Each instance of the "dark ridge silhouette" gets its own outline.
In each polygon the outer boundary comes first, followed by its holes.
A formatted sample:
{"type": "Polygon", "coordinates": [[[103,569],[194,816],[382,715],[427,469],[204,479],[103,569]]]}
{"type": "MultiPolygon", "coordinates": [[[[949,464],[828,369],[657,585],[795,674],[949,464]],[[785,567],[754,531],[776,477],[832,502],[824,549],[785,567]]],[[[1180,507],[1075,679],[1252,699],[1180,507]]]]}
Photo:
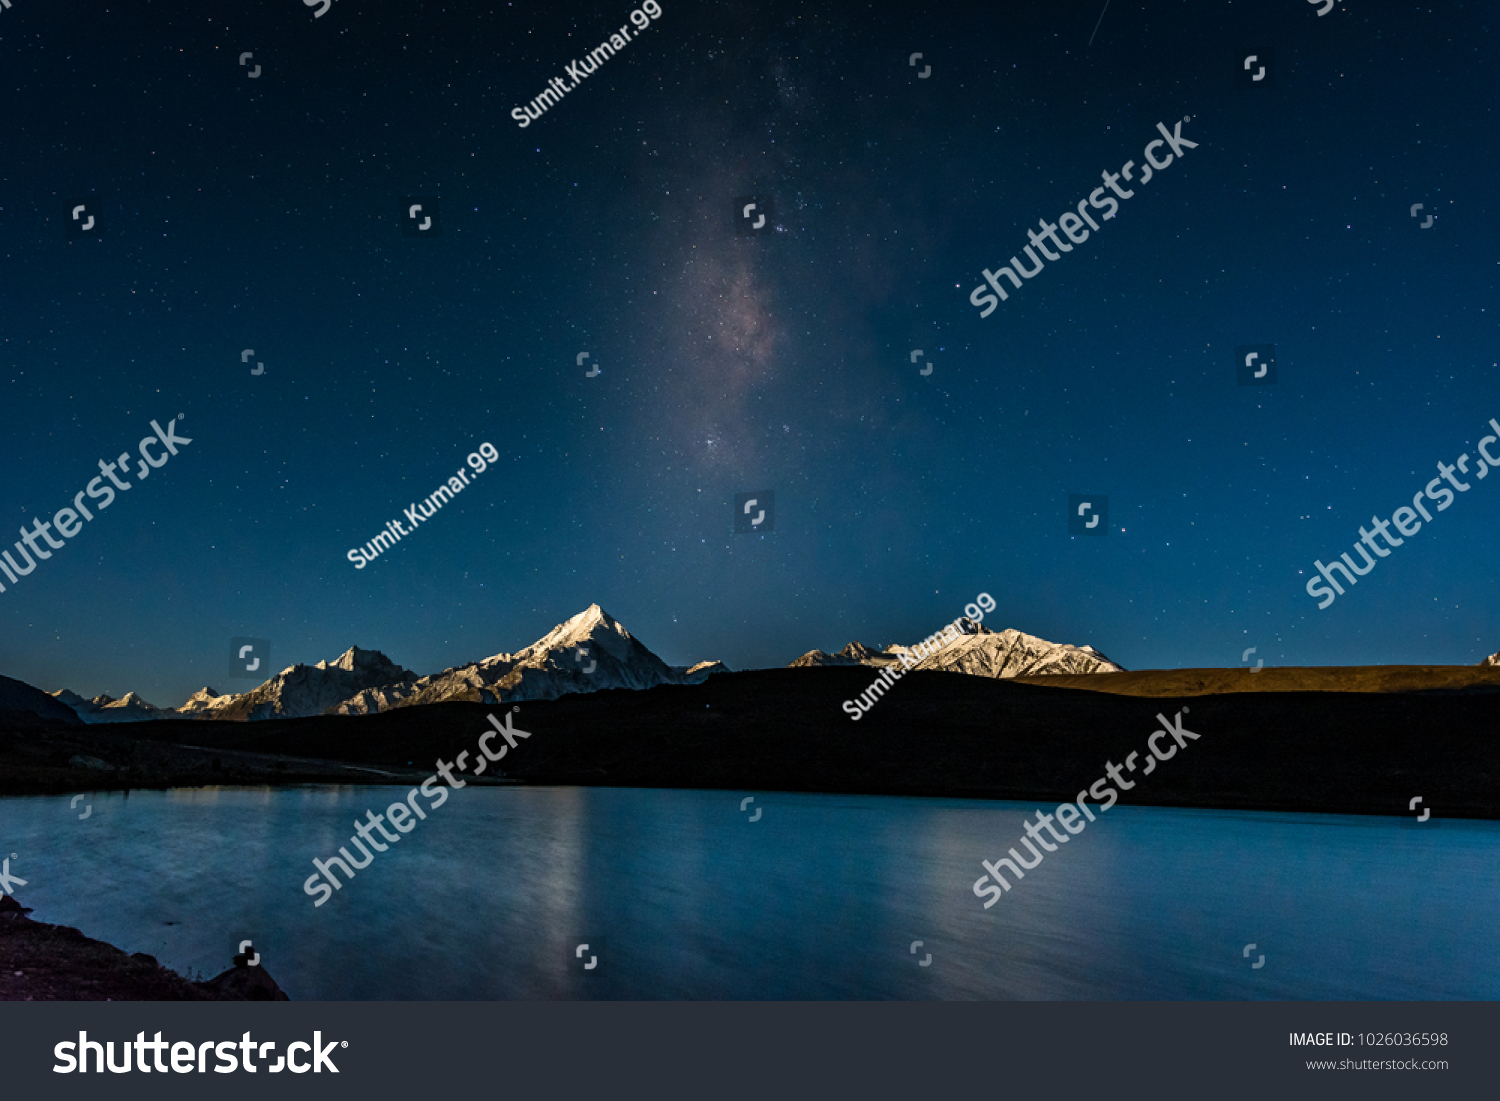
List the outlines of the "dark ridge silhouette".
{"type": "MultiPolygon", "coordinates": [[[[1120,796],[1128,804],[1404,815],[1415,795],[1439,817],[1500,818],[1500,699],[1493,678],[1461,685],[1441,666],[1426,681],[1414,674],[1356,670],[1353,683],[1430,685],[1405,691],[1246,691],[1245,683],[1273,687],[1293,671],[1166,671],[1160,679],[1184,678],[1179,695],[1149,693],[1150,673],[998,680],[943,672],[914,672],[903,677],[856,723],[840,707],[870,686],[869,668],[832,666],[718,674],[701,685],[612,690],[521,704],[514,725],[533,733],[477,782],[856,793],[1054,801],[1070,799],[1134,750],[1145,754],[1148,737],[1186,705],[1185,725],[1202,736],[1120,796]],[[1206,673],[1241,678],[1240,691],[1194,696],[1192,678],[1206,673]],[[1120,684],[1137,677],[1137,695],[1056,686],[1075,679],[1120,684]]],[[[357,717],[323,716],[246,724],[183,720],[0,735],[0,785],[11,791],[310,781],[416,784],[465,749],[472,753],[496,705],[450,702],[357,717]],[[70,755],[89,756],[113,771],[69,766],[70,755]]],[[[1304,684],[1337,682],[1302,670],[1304,684]]]]}
{"type": "Polygon", "coordinates": [[[28,712],[35,720],[70,726],[83,725],[82,721],[72,709],[41,690],[24,682],[0,675],[0,723],[25,723],[28,712]]]}

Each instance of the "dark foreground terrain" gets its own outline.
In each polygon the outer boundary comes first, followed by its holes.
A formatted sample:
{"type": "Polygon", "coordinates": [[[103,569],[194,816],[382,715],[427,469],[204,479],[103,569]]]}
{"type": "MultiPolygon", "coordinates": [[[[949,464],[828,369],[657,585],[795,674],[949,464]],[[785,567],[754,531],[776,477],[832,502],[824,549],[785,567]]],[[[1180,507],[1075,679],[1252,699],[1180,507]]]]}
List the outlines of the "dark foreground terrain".
{"type": "Polygon", "coordinates": [[[235,966],[210,980],[195,983],[159,965],[153,957],[140,953],[130,955],[108,944],[88,938],[79,929],[33,921],[15,899],[0,894],[0,1000],[111,1000],[202,1001],[289,1000],[260,965],[250,966],[245,957],[236,957],[235,966]]]}
{"type": "Polygon", "coordinates": [[[1019,682],[1149,697],[1178,697],[1238,693],[1331,692],[1383,693],[1448,691],[1457,689],[1500,692],[1500,666],[1402,666],[1219,668],[1126,671],[1105,676],[1071,675],[1019,677],[1019,682]]]}
{"type": "MultiPolygon", "coordinates": [[[[1447,673],[1344,671],[1363,691],[1248,691],[1247,687],[1340,683],[1320,670],[1207,670],[1005,681],[938,672],[908,674],[856,723],[840,707],[869,686],[874,674],[867,668],[831,667],[718,674],[701,685],[608,691],[519,704],[514,725],[531,733],[500,762],[504,781],[549,784],[776,790],[1059,801],[1072,798],[1135,750],[1144,766],[1148,737],[1184,706],[1183,726],[1200,735],[1149,774],[1126,773],[1136,785],[1120,801],[1155,805],[1404,815],[1416,795],[1438,817],[1500,817],[1500,676],[1447,673]],[[1087,678],[1093,687],[1115,677],[1136,695],[1052,685],[1087,678]],[[1202,696],[1202,674],[1237,683],[1202,696]],[[1179,683],[1180,697],[1149,691],[1153,674],[1163,684],[1179,683]]],[[[466,749],[473,757],[492,705],[447,702],[364,717],[322,717],[250,723],[179,721],[87,727],[10,727],[0,734],[0,791],[54,792],[195,784],[338,782],[415,784],[466,749]]]]}

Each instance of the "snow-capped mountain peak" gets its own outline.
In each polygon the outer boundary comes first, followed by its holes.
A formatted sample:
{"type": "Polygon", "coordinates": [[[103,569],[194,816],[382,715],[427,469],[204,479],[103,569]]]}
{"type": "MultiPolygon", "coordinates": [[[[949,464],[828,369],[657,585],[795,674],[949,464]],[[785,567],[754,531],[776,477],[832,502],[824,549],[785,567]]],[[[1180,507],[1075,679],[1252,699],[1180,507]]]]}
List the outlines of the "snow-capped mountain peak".
{"type": "Polygon", "coordinates": [[[231,694],[220,695],[209,686],[205,686],[191,695],[186,702],[176,710],[180,713],[190,715],[213,711],[226,706],[236,698],[231,694]]]}
{"type": "Polygon", "coordinates": [[[118,700],[105,693],[88,700],[65,688],[51,694],[55,699],[71,708],[85,723],[129,722],[176,717],[172,709],[163,709],[152,705],[133,692],[118,700]]]}
{"type": "Polygon", "coordinates": [[[385,678],[392,681],[416,675],[396,664],[379,651],[362,649],[356,646],[352,646],[332,661],[322,661],[311,667],[320,670],[340,670],[366,680],[385,678]]]}
{"type": "Polygon", "coordinates": [[[79,705],[88,704],[93,702],[67,689],[60,689],[50,694],[53,698],[75,710],[79,705]]]}
{"type": "MultiPolygon", "coordinates": [[[[352,646],[332,660],[290,665],[251,692],[223,696],[207,685],[193,694],[179,709],[158,709],[130,691],[121,701],[104,694],[89,701],[63,688],[52,695],[89,723],[184,717],[237,720],[307,717],[322,714],[356,715],[444,701],[467,701],[494,704],[619,688],[642,689],[664,684],[695,685],[728,669],[718,661],[702,661],[690,666],[668,666],[597,603],[561,623],[527,647],[423,676],[396,664],[379,651],[352,646]]],[[[910,661],[916,668],[1001,677],[1046,673],[1086,673],[1124,671],[1092,647],[1057,644],[1011,629],[996,632],[963,617],[911,647],[893,643],[880,651],[855,640],[834,655],[814,649],[791,665],[862,665],[879,668],[910,661]]],[[[1500,653],[1486,662],[1500,664],[1500,653]]]]}
{"type": "Polygon", "coordinates": [[[251,692],[235,697],[225,705],[213,705],[214,717],[241,719],[260,719],[306,717],[324,713],[367,689],[412,684],[418,675],[394,663],[381,652],[352,647],[337,658],[312,665],[293,664],[251,692]]]}
{"type": "Polygon", "coordinates": [[[691,668],[669,667],[596,603],[557,626],[535,642],[514,653],[504,653],[420,679],[408,686],[371,688],[333,708],[339,714],[361,714],[398,707],[459,700],[491,704],[532,699],[552,699],[565,694],[615,688],[647,688],[662,684],[696,684],[724,667],[716,663],[699,663],[691,668]]]}
{"type": "Polygon", "coordinates": [[[857,665],[866,663],[856,658],[848,656],[842,653],[829,653],[820,649],[814,649],[802,655],[790,663],[788,668],[839,665],[857,665]]]}
{"type": "Polygon", "coordinates": [[[1010,628],[996,632],[963,616],[944,629],[911,646],[894,644],[879,652],[854,641],[836,655],[813,650],[790,664],[796,666],[863,664],[877,669],[900,662],[905,654],[914,668],[956,672],[1001,678],[1048,673],[1085,673],[1125,671],[1092,647],[1055,644],[1010,628]]]}
{"type": "Polygon", "coordinates": [[[65,689],[53,695],[89,723],[183,717],[236,720],[306,717],[321,714],[363,714],[451,699],[496,704],[512,700],[551,699],[569,693],[615,688],[647,688],[662,684],[696,684],[727,668],[718,661],[703,661],[688,667],[669,667],[600,606],[594,603],[516,653],[503,653],[424,677],[395,663],[379,651],[352,646],[337,657],[310,665],[293,663],[250,692],[222,696],[208,685],[193,693],[179,709],[157,709],[132,692],[119,702],[106,695],[88,701],[65,689]]]}
{"type": "Polygon", "coordinates": [[[597,604],[591,604],[588,608],[558,626],[531,645],[512,656],[517,660],[524,661],[549,653],[569,653],[569,660],[576,659],[579,664],[585,664],[596,649],[624,662],[635,654],[636,649],[649,653],[627,630],[597,604]],[[587,656],[577,656],[579,650],[589,651],[587,656]]]}

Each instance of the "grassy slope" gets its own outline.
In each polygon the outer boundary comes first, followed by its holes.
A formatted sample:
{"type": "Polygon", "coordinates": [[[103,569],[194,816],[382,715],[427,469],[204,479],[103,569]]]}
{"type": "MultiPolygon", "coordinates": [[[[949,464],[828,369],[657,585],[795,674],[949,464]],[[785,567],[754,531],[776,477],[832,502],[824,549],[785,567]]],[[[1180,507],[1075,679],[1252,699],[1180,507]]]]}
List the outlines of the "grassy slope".
{"type": "Polygon", "coordinates": [[[1360,666],[1352,667],[1266,667],[1257,672],[1244,668],[1218,668],[1135,671],[1111,674],[1017,677],[1015,681],[1060,688],[1073,688],[1142,697],[1186,697],[1215,694],[1285,692],[1343,692],[1376,693],[1488,688],[1500,691],[1500,666],[1360,666]]]}

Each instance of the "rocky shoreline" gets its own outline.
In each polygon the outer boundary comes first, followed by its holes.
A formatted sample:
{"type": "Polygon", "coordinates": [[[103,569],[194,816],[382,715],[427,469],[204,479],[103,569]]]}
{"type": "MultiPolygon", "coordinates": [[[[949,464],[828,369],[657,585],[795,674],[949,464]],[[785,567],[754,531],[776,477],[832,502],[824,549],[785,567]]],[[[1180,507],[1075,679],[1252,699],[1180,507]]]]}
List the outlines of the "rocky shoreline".
{"type": "Polygon", "coordinates": [[[89,938],[76,928],[34,921],[28,916],[31,912],[12,897],[0,894],[0,1001],[286,1001],[290,1000],[264,968],[238,955],[233,967],[210,979],[196,983],[166,968],[144,953],[129,954],[104,942],[89,938]]]}

